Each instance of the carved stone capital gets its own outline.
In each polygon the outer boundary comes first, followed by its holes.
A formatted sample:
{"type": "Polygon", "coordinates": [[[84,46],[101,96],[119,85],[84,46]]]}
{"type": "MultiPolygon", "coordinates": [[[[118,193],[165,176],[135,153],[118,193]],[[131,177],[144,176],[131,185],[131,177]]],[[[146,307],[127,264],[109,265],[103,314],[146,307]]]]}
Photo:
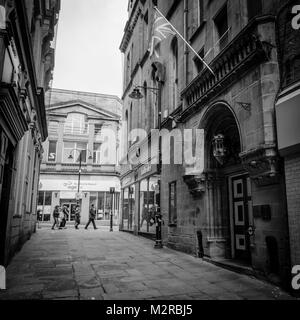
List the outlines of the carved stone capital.
{"type": "Polygon", "coordinates": [[[205,174],[200,174],[202,175],[187,175],[182,178],[184,178],[184,182],[187,184],[191,194],[194,198],[198,198],[202,196],[206,190],[206,179],[205,174]]]}
{"type": "Polygon", "coordinates": [[[264,147],[253,150],[249,152],[242,153],[241,155],[242,162],[245,169],[257,185],[266,185],[275,184],[279,182],[280,168],[280,159],[274,146],[264,146],[264,147]]]}

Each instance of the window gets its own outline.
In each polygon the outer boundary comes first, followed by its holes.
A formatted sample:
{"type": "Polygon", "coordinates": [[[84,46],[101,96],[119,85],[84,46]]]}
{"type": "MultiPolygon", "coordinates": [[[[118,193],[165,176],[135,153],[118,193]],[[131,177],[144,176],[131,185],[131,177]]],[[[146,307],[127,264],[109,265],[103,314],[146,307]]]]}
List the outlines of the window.
{"type": "Polygon", "coordinates": [[[88,125],[86,121],[86,116],[83,114],[76,113],[72,113],[68,115],[67,120],[65,124],[65,134],[76,135],[84,135],[88,133],[88,125]]]}
{"type": "Polygon", "coordinates": [[[104,125],[100,124],[95,124],[94,127],[94,138],[97,140],[101,140],[101,138],[102,126],[104,125]]]}
{"type": "Polygon", "coordinates": [[[202,23],[204,19],[204,13],[203,15],[204,11],[203,0],[196,0],[197,2],[197,19],[198,25],[199,27],[202,23]]]}
{"type": "MultiPolygon", "coordinates": [[[[204,66],[202,61],[197,57],[193,58],[196,69],[197,74],[198,74],[203,70],[203,66],[204,66]]],[[[204,48],[202,48],[199,53],[198,53],[201,58],[204,59],[204,48]]]]}
{"type": "Polygon", "coordinates": [[[262,12],[262,0],[247,0],[248,18],[250,20],[254,17],[261,14],[262,12]]]}
{"type": "Polygon", "coordinates": [[[177,108],[178,104],[178,41],[176,37],[172,40],[171,47],[171,77],[172,85],[171,83],[172,93],[172,104],[173,110],[177,108]]]}
{"type": "Polygon", "coordinates": [[[129,82],[131,74],[131,53],[129,52],[126,59],[126,74],[125,85],[127,86],[129,82]]]}
{"type": "Polygon", "coordinates": [[[56,135],[58,134],[59,124],[58,122],[54,121],[50,121],[49,123],[48,132],[49,130],[49,135],[56,135]]]}
{"type": "Polygon", "coordinates": [[[169,224],[172,225],[176,225],[177,223],[177,189],[176,182],[173,182],[169,184],[169,224]]]}
{"type": "Polygon", "coordinates": [[[63,162],[66,163],[79,163],[80,161],[80,154],[81,156],[81,160],[84,164],[87,160],[87,155],[86,157],[87,149],[87,144],[85,143],[71,142],[64,142],[63,157],[63,162]],[[69,156],[72,155],[72,159],[69,159],[69,156]]]}
{"type": "Polygon", "coordinates": [[[219,12],[215,19],[215,24],[218,35],[218,39],[219,47],[220,51],[223,50],[228,43],[228,22],[227,9],[227,5],[225,5],[223,9],[219,12]]]}
{"type": "Polygon", "coordinates": [[[44,221],[44,222],[52,220],[51,219],[51,215],[52,197],[52,191],[40,191],[38,194],[38,203],[37,210],[40,211],[39,221],[44,221]]]}
{"type": "Polygon", "coordinates": [[[56,156],[57,142],[55,141],[50,141],[49,143],[48,160],[50,162],[56,162],[56,156]]]}
{"type": "Polygon", "coordinates": [[[96,164],[100,164],[101,158],[101,144],[97,143],[95,143],[94,146],[93,151],[94,149],[93,156],[93,163],[96,164]]]}

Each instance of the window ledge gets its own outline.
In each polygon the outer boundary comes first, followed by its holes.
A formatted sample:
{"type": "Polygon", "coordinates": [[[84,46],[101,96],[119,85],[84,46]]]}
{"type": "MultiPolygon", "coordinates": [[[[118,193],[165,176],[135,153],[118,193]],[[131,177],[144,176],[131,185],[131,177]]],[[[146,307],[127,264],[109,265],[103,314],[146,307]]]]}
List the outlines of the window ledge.
{"type": "Polygon", "coordinates": [[[205,26],[207,21],[205,20],[204,19],[195,31],[194,31],[189,40],[191,42],[193,42],[197,36],[202,30],[204,26],[205,26]]]}

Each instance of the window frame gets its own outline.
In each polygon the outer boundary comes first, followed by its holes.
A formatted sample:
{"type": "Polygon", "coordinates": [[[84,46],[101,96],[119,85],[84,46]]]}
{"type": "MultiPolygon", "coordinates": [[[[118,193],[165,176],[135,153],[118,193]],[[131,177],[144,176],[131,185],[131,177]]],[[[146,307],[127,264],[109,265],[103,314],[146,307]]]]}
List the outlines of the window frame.
{"type": "Polygon", "coordinates": [[[169,226],[172,227],[176,227],[178,222],[177,202],[177,181],[174,181],[169,183],[169,226]],[[174,199],[171,199],[172,186],[173,188],[174,186],[174,199]],[[174,212],[172,212],[171,208],[171,201],[174,201],[174,208],[173,206],[174,212]]]}

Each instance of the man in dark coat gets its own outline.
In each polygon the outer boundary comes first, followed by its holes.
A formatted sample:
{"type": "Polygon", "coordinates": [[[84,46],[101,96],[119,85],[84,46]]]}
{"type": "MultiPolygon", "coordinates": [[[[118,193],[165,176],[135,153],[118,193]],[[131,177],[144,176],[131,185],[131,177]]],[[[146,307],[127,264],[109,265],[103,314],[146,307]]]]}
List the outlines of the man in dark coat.
{"type": "Polygon", "coordinates": [[[89,216],[89,221],[86,226],[85,229],[87,230],[89,225],[91,224],[89,223],[92,223],[94,227],[95,231],[97,228],[95,222],[96,214],[96,210],[94,206],[94,204],[92,204],[90,209],[89,216]]]}

